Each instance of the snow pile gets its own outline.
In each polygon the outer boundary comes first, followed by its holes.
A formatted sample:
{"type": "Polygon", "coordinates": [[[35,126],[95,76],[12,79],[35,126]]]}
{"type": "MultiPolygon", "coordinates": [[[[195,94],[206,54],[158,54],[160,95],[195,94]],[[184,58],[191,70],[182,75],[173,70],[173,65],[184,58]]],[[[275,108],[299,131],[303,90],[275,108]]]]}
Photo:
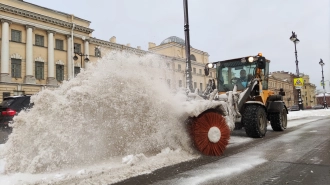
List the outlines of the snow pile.
{"type": "Polygon", "coordinates": [[[166,69],[165,60],[153,55],[139,57],[134,55],[111,52],[95,65],[88,66],[88,70],[82,72],[76,78],[64,83],[60,88],[53,90],[46,89],[31,98],[35,105],[29,112],[21,112],[14,120],[14,130],[5,146],[4,153],[6,157],[6,164],[5,169],[6,173],[21,172],[34,173],[51,172],[57,170],[92,164],[106,160],[112,157],[132,155],[123,162],[133,164],[145,158],[144,155],[160,153],[163,148],[181,149],[190,152],[191,148],[189,140],[184,124],[185,116],[180,108],[182,99],[174,97],[167,85],[166,79],[172,79],[172,72],[166,69]]]}
{"type": "Polygon", "coordinates": [[[315,110],[311,110],[295,111],[290,111],[288,115],[287,116],[288,120],[298,119],[303,117],[318,116],[329,116],[330,114],[330,109],[317,109],[315,110]]]}

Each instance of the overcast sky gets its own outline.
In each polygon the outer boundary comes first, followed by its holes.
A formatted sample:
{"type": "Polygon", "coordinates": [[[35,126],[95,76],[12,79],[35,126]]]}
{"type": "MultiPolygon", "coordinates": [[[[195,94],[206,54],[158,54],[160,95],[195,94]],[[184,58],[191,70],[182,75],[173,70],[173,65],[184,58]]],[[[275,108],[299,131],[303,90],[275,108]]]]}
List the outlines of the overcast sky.
{"type": "MultiPolygon", "coordinates": [[[[252,55],[262,52],[271,62],[270,71],[285,71],[296,72],[294,45],[289,39],[292,31],[296,32],[300,41],[297,46],[299,66],[299,71],[309,75],[312,83],[316,84],[318,89],[323,88],[319,85],[322,78],[321,72],[320,57],[324,62],[325,80],[330,80],[330,45],[329,28],[330,4],[328,0],[222,0],[188,0],[189,6],[189,18],[191,45],[195,48],[209,53],[211,62],[252,55]]],[[[92,22],[90,27],[95,30],[92,36],[104,40],[109,40],[112,36],[116,36],[117,43],[124,44],[130,43],[132,47],[141,46],[143,50],[148,50],[148,42],[153,42],[158,45],[169,36],[176,36],[184,38],[184,23],[183,0],[58,0],[54,1],[36,0],[24,0],[28,2],[74,15],[92,22]]]]}

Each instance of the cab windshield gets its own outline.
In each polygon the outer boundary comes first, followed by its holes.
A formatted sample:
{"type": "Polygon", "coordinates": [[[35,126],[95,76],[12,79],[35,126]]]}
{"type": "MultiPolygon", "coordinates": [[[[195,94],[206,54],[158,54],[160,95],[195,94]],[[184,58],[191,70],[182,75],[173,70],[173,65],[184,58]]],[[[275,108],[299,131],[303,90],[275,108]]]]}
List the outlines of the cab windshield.
{"type": "MultiPolygon", "coordinates": [[[[220,92],[225,92],[234,90],[233,89],[235,84],[237,85],[237,90],[240,91],[244,90],[252,79],[255,73],[256,67],[256,62],[248,63],[250,62],[246,62],[242,63],[240,59],[236,59],[238,60],[224,61],[219,63],[217,67],[217,80],[218,82],[217,87],[220,92]]],[[[270,63],[266,62],[266,66],[264,70],[263,71],[265,75],[262,75],[263,85],[263,89],[267,89],[268,87],[267,79],[264,79],[264,76],[268,76],[268,68],[269,64],[270,63]]]]}

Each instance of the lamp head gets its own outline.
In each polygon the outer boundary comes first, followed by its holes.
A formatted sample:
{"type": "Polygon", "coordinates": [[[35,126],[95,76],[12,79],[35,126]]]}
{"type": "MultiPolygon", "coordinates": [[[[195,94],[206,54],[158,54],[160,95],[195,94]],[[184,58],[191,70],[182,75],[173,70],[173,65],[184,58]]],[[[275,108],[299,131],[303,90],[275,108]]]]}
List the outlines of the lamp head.
{"type": "Polygon", "coordinates": [[[295,32],[292,31],[292,36],[291,34],[290,40],[295,43],[299,43],[301,41],[297,38],[297,34],[296,36],[295,32]]]}
{"type": "Polygon", "coordinates": [[[74,61],[78,60],[78,57],[76,55],[73,57],[74,61]]]}

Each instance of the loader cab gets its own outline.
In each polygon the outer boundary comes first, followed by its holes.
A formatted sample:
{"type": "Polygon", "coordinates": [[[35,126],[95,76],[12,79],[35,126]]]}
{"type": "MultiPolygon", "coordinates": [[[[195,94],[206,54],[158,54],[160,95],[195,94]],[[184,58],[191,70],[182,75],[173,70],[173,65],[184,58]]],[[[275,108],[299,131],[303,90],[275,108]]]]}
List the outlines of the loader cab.
{"type": "MultiPolygon", "coordinates": [[[[216,62],[212,64],[215,69],[216,67],[217,77],[217,88],[220,93],[225,92],[232,91],[235,85],[237,85],[237,91],[243,91],[256,76],[256,72],[258,65],[258,56],[251,56],[247,57],[239,58],[234,59],[216,62]]],[[[260,77],[262,81],[262,90],[268,90],[268,84],[269,64],[269,60],[266,61],[261,72],[260,77]]],[[[211,68],[211,65],[207,66],[211,68]]]]}

